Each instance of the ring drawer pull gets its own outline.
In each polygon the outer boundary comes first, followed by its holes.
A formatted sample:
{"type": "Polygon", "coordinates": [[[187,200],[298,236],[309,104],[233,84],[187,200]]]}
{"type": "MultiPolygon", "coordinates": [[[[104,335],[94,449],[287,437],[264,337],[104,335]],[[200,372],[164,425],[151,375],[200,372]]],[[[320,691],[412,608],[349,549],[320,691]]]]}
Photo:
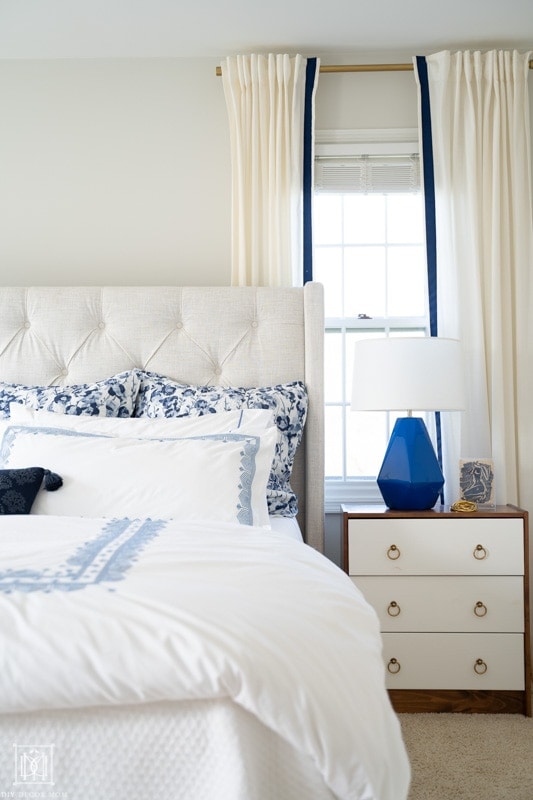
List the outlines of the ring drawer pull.
{"type": "Polygon", "coordinates": [[[396,560],[399,558],[401,554],[399,548],[394,544],[392,544],[387,551],[387,557],[391,560],[396,560]]]}
{"type": "Polygon", "coordinates": [[[398,662],[396,658],[391,658],[387,666],[388,671],[392,674],[396,674],[401,670],[401,666],[399,662],[398,662]]]}
{"type": "Polygon", "coordinates": [[[486,673],[488,668],[486,663],[481,659],[477,659],[474,665],[474,670],[478,675],[482,675],[486,673]]]}
{"type": "Polygon", "coordinates": [[[387,613],[392,617],[396,617],[400,615],[401,611],[400,607],[396,601],[391,601],[387,609],[387,613]]]}
{"type": "Polygon", "coordinates": [[[488,554],[485,548],[480,544],[478,544],[475,548],[473,552],[473,556],[478,560],[482,560],[486,558],[488,554]]]}
{"type": "Polygon", "coordinates": [[[487,613],[488,610],[484,603],[480,601],[477,601],[474,607],[474,614],[479,617],[484,617],[487,613]]]}

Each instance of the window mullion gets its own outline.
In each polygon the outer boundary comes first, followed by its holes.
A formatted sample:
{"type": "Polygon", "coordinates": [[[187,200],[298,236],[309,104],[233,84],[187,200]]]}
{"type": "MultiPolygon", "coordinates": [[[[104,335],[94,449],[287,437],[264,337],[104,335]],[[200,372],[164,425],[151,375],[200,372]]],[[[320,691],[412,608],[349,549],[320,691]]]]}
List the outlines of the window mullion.
{"type": "Polygon", "coordinates": [[[342,249],[341,267],[342,273],[342,302],[343,316],[341,332],[342,383],[342,400],[341,411],[342,441],[342,480],[346,482],[347,476],[347,447],[346,449],[347,435],[346,402],[346,310],[345,302],[346,294],[346,278],[345,271],[346,267],[345,250],[345,204],[343,195],[341,203],[341,212],[342,216],[341,223],[342,249]]]}

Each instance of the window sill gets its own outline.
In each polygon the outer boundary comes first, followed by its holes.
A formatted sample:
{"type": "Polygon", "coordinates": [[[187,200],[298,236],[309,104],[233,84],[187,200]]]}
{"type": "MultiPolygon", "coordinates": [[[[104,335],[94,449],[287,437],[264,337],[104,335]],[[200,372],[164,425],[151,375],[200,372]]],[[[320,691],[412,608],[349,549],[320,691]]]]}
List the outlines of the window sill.
{"type": "Polygon", "coordinates": [[[375,478],[369,478],[360,480],[348,481],[337,481],[333,479],[329,479],[325,481],[325,514],[334,514],[341,513],[341,503],[351,503],[378,504],[384,502],[375,478]]]}

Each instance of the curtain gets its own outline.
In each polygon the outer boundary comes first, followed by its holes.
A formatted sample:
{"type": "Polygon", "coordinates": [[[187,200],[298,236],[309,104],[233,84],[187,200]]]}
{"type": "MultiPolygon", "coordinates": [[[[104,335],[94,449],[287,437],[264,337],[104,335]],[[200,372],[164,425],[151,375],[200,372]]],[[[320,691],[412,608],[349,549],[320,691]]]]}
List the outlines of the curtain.
{"type": "Polygon", "coordinates": [[[462,339],[467,400],[465,412],[442,414],[444,469],[448,504],[459,498],[459,458],[493,458],[496,503],[516,503],[533,509],[533,416],[530,399],[533,395],[533,298],[531,274],[533,255],[530,144],[527,77],[530,54],[507,51],[451,53],[447,51],[413,60],[419,89],[421,135],[424,172],[428,237],[428,263],[434,256],[435,315],[437,334],[462,339]]]}
{"type": "Polygon", "coordinates": [[[222,78],[229,120],[232,173],[232,260],[231,279],[233,285],[299,286],[312,277],[311,224],[314,100],[318,77],[318,60],[280,54],[229,57],[222,62],[222,78]]]}

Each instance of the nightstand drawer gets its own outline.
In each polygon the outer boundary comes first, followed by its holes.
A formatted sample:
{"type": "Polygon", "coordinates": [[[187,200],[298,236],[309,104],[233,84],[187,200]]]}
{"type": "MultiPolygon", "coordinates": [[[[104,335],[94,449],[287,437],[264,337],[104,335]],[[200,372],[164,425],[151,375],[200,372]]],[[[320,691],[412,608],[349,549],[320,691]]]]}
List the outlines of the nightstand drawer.
{"type": "Polygon", "coordinates": [[[350,575],[444,575],[448,574],[479,575],[521,575],[524,571],[524,539],[522,518],[448,518],[435,516],[435,519],[417,518],[366,518],[350,519],[348,523],[348,571],[350,575]]]}
{"type": "Polygon", "coordinates": [[[524,690],[524,636],[517,634],[448,634],[384,633],[383,638],[383,653],[388,689],[524,690]]]}
{"type": "Polygon", "coordinates": [[[523,578],[518,576],[474,577],[464,576],[456,577],[446,576],[440,577],[404,576],[398,577],[352,576],[353,581],[378,614],[382,632],[404,631],[419,632],[481,632],[524,633],[524,599],[523,578]]]}

